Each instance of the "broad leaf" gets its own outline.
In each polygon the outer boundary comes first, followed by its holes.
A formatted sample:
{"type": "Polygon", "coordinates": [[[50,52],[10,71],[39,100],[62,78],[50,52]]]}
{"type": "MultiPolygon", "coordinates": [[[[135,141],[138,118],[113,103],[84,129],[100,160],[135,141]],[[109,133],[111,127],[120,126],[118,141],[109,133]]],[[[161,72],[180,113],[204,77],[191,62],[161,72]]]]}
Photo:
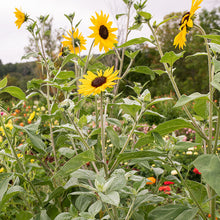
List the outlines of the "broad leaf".
{"type": "Polygon", "coordinates": [[[59,72],[56,76],[56,78],[63,79],[67,79],[74,78],[75,77],[75,73],[72,71],[63,71],[59,72]]]}
{"type": "Polygon", "coordinates": [[[167,51],[161,59],[160,62],[163,63],[167,63],[172,67],[175,62],[179,59],[183,57],[184,53],[184,51],[178,54],[177,54],[172,51],[168,52],[167,51]]]}
{"type": "Polygon", "coordinates": [[[1,89],[7,86],[7,77],[6,77],[0,81],[0,89],[1,89]]]}
{"type": "Polygon", "coordinates": [[[189,121],[179,118],[180,119],[175,119],[168,121],[165,122],[158,125],[155,129],[151,130],[148,134],[150,134],[152,132],[156,132],[160,134],[162,136],[166,135],[173,132],[174,131],[184,128],[190,128],[195,129],[194,127],[189,121]]]}
{"type": "Polygon", "coordinates": [[[206,203],[208,198],[207,191],[204,185],[198,182],[193,181],[189,180],[186,181],[188,182],[186,182],[192,193],[194,197],[197,201],[199,204],[203,205],[203,204],[206,200],[206,203]]]}
{"type": "Polygon", "coordinates": [[[116,206],[116,207],[119,206],[120,201],[120,197],[118,192],[114,191],[111,192],[107,194],[104,194],[100,192],[98,193],[102,201],[103,202],[116,206]]]}
{"type": "Polygon", "coordinates": [[[195,208],[190,209],[189,207],[181,205],[175,204],[176,205],[169,204],[171,205],[159,206],[154,209],[149,213],[148,218],[150,220],[162,220],[166,219],[179,220],[189,220],[193,219],[196,214],[197,214],[198,210],[199,209],[195,208]]]}
{"type": "Polygon", "coordinates": [[[0,173],[0,200],[1,202],[4,195],[7,190],[9,182],[11,179],[13,175],[14,174],[6,173],[0,173]]]}
{"type": "Polygon", "coordinates": [[[71,61],[71,59],[72,59],[76,56],[73,54],[68,54],[70,55],[66,56],[62,64],[61,68],[65,66],[67,63],[71,61]]]}
{"type": "Polygon", "coordinates": [[[123,44],[117,47],[120,48],[127,47],[132,45],[141,44],[147,41],[150,42],[152,41],[147,38],[142,37],[138,38],[132,39],[123,44]]]}
{"type": "Polygon", "coordinates": [[[102,208],[102,202],[99,200],[97,201],[90,206],[88,210],[89,213],[93,216],[94,216],[100,212],[102,208]]]}
{"type": "Polygon", "coordinates": [[[197,35],[203,38],[205,38],[210,39],[212,43],[220,44],[220,35],[197,35]]]}
{"type": "Polygon", "coordinates": [[[219,170],[220,165],[220,161],[217,155],[210,155],[206,154],[208,155],[202,155],[197,158],[193,163],[194,165],[199,171],[206,182],[208,184],[214,189],[219,196],[220,196],[220,183],[219,185],[220,179],[220,168],[219,170]]]}
{"type": "Polygon", "coordinates": [[[166,97],[164,98],[159,98],[154,100],[145,107],[147,108],[160,102],[168,101],[173,99],[174,98],[166,97]]]}
{"type": "Polygon", "coordinates": [[[12,96],[17,98],[21,100],[25,100],[26,99],[26,95],[25,94],[20,88],[13,86],[8,86],[10,87],[6,87],[1,90],[0,93],[6,92],[10,94],[12,96]]]}
{"type": "Polygon", "coordinates": [[[120,142],[117,132],[115,132],[113,128],[109,126],[110,127],[106,127],[106,129],[109,139],[110,137],[111,142],[116,148],[120,149],[120,142]]]}
{"type": "Polygon", "coordinates": [[[151,76],[151,80],[152,80],[155,78],[155,74],[154,71],[149,68],[150,67],[144,66],[137,66],[132,68],[128,71],[131,72],[136,72],[146,74],[146,75],[150,75],[151,76]]]}
{"type": "Polygon", "coordinates": [[[77,170],[86,163],[92,161],[96,160],[95,159],[94,151],[92,150],[88,150],[86,151],[81,153],[77,155],[64,164],[61,168],[55,175],[56,176],[60,176],[65,177],[72,173],[73,172],[77,170]]]}
{"type": "Polygon", "coordinates": [[[137,13],[146,19],[146,20],[150,20],[152,17],[152,15],[150,13],[142,11],[141,11],[137,13]]]}
{"type": "Polygon", "coordinates": [[[220,90],[220,73],[217,73],[214,77],[212,82],[211,83],[213,87],[215,87],[219,92],[220,90]]]}
{"type": "Polygon", "coordinates": [[[206,94],[201,94],[197,92],[195,93],[194,93],[188,96],[184,95],[181,96],[177,102],[174,107],[179,107],[184,105],[194,100],[199,99],[204,99],[208,100],[208,95],[206,94]]]}
{"type": "Polygon", "coordinates": [[[143,151],[129,152],[128,152],[120,154],[119,153],[118,160],[119,162],[124,161],[126,161],[137,158],[149,157],[153,157],[164,156],[164,153],[160,152],[161,151],[151,150],[147,150],[143,151]]]}

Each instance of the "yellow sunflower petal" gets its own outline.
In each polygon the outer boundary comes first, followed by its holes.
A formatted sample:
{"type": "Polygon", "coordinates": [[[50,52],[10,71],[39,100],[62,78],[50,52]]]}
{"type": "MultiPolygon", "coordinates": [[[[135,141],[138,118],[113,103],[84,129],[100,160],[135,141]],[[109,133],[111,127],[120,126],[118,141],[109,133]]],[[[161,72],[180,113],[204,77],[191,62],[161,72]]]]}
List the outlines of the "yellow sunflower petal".
{"type": "Polygon", "coordinates": [[[27,20],[27,16],[21,11],[19,9],[15,8],[15,13],[14,11],[15,16],[17,19],[15,22],[16,25],[18,29],[20,28],[23,23],[27,20]]]}
{"type": "Polygon", "coordinates": [[[187,34],[186,29],[186,27],[184,27],[177,35],[174,40],[173,46],[174,45],[176,48],[179,44],[179,48],[182,49],[183,49],[183,46],[187,45],[185,44],[186,40],[186,32],[187,34]]]}

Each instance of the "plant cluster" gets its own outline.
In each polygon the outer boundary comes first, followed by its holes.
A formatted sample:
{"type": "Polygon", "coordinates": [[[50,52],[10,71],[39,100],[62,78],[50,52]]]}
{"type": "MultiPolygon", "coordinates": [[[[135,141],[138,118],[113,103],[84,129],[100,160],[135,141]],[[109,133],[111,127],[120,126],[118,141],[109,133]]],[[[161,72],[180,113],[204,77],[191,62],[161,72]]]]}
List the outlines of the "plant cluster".
{"type": "Polygon", "coordinates": [[[157,37],[158,28],[172,18],[167,19],[160,23],[152,22],[152,15],[144,10],[147,0],[138,2],[122,0],[127,7],[127,12],[116,17],[127,16],[125,43],[118,46],[114,27],[108,16],[102,11],[91,17],[92,26],[90,28],[93,32],[89,37],[94,38],[87,56],[81,57],[81,51],[85,49],[85,39],[79,29],[80,22],[75,22],[75,14],[65,15],[70,24],[70,28],[63,37],[62,48],[55,60],[47,56],[42,39],[44,24],[49,16],[42,17],[37,21],[16,8],[16,27],[21,28],[25,23],[36,44],[36,52],[27,55],[37,57],[42,67],[42,78],[29,80],[26,93],[14,86],[7,86],[7,76],[0,81],[0,93],[7,93],[21,100],[12,108],[11,115],[7,109],[1,107],[0,128],[1,135],[0,168],[0,219],[52,219],[56,220],[67,219],[83,220],[90,219],[135,219],[196,219],[219,218],[220,187],[219,182],[220,178],[218,150],[219,145],[220,115],[219,105],[214,100],[214,94],[219,92],[220,72],[219,56],[220,50],[220,35],[207,35],[201,27],[194,23],[194,16],[203,0],[192,0],[192,7],[181,19],[179,32],[174,40],[174,45],[182,50],[187,43],[187,34],[193,28],[197,28],[201,33],[200,37],[204,40],[208,62],[209,94],[194,93],[190,95],[181,94],[175,80],[175,62],[183,57],[184,52],[176,53],[172,51],[163,52],[157,37]],[[119,92],[119,84],[131,71],[146,74],[153,78],[157,75],[167,74],[175,92],[177,100],[172,108],[179,108],[183,113],[170,117],[167,105],[173,101],[172,97],[152,97],[146,84],[134,83],[132,96],[124,97],[119,92]],[[139,52],[127,50],[128,46],[145,43],[150,42],[157,47],[163,69],[151,69],[146,66],[132,66],[139,52]],[[152,32],[151,38],[142,37],[128,40],[128,34],[146,24],[152,32]],[[119,64],[117,70],[112,66],[105,66],[99,60],[110,54],[114,54],[119,64]],[[169,119],[155,124],[144,121],[152,116],[169,119]],[[92,54],[92,47],[98,45],[103,54],[94,58],[92,54]],[[27,104],[32,98],[42,100],[29,108],[27,104]],[[64,69],[68,63],[74,64],[74,72],[64,69]],[[135,21],[131,24],[131,9],[135,9],[135,21]],[[129,60],[129,65],[124,69],[125,55],[129,60]],[[157,112],[156,107],[164,103],[157,112]],[[188,110],[192,105],[194,110],[188,110]]]}

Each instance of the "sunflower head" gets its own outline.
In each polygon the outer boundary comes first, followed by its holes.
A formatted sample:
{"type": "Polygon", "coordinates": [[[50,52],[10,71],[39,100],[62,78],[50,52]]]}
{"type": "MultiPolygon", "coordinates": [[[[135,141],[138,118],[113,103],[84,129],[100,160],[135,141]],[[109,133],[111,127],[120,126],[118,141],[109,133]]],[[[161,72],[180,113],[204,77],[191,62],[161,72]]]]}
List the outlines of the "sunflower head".
{"type": "Polygon", "coordinates": [[[28,17],[28,16],[21,11],[19,9],[15,8],[15,13],[14,11],[15,16],[17,19],[15,22],[16,25],[18,29],[19,29],[24,22],[27,21],[28,17]]]}
{"type": "Polygon", "coordinates": [[[81,35],[83,34],[78,32],[80,31],[78,29],[74,30],[74,28],[71,32],[71,30],[66,34],[69,36],[64,36],[63,34],[63,36],[66,40],[61,42],[63,46],[64,47],[70,48],[69,49],[71,53],[79,54],[82,50],[86,50],[85,43],[86,45],[86,41],[85,38],[81,35]]]}
{"type": "Polygon", "coordinates": [[[89,27],[93,32],[94,33],[89,36],[91,38],[95,38],[94,45],[95,46],[99,44],[99,49],[101,52],[103,48],[104,49],[106,53],[108,50],[113,48],[115,43],[117,43],[116,36],[116,35],[112,33],[118,29],[116,28],[112,28],[112,22],[110,21],[108,21],[109,15],[103,14],[102,10],[101,13],[101,14],[96,13],[96,19],[93,15],[90,19],[94,26],[89,27]]]}
{"type": "Polygon", "coordinates": [[[192,5],[190,11],[184,14],[182,17],[179,26],[180,24],[180,31],[176,37],[175,37],[173,45],[176,47],[179,46],[180,49],[183,49],[183,46],[185,46],[186,39],[186,35],[193,26],[194,15],[196,11],[197,10],[201,7],[199,6],[203,0],[192,0],[192,5]]]}
{"type": "Polygon", "coordinates": [[[112,81],[114,81],[119,79],[119,77],[117,77],[118,73],[118,71],[113,72],[113,67],[104,71],[104,73],[101,71],[103,70],[97,71],[97,74],[92,73],[94,72],[89,71],[84,75],[84,79],[80,79],[79,81],[83,84],[79,85],[79,91],[78,89],[79,94],[81,94],[85,96],[90,95],[94,95],[99,94],[104,91],[105,91],[106,88],[112,88],[116,83],[112,81]]]}

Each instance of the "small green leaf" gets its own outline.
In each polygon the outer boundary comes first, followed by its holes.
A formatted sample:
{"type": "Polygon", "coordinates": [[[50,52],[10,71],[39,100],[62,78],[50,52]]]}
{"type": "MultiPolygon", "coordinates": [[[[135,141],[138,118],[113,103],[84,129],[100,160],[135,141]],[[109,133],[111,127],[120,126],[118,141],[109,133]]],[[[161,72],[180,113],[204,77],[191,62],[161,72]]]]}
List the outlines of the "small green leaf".
{"type": "Polygon", "coordinates": [[[124,13],[120,14],[116,14],[116,18],[117,20],[122,16],[127,15],[124,13]]]}
{"type": "Polygon", "coordinates": [[[60,176],[65,177],[72,173],[73,172],[77,170],[86,163],[92,161],[96,160],[95,159],[94,151],[92,150],[88,150],[86,151],[81,153],[77,155],[64,164],[60,169],[54,176],[60,176]]]}
{"type": "Polygon", "coordinates": [[[185,57],[187,59],[192,57],[201,56],[205,56],[203,55],[207,56],[207,53],[203,52],[198,52],[192,55],[189,55],[185,57]]]}
{"type": "Polygon", "coordinates": [[[102,208],[102,202],[99,200],[97,201],[90,206],[88,210],[89,213],[93,216],[94,216],[100,212],[102,208]]]}
{"type": "Polygon", "coordinates": [[[203,38],[205,38],[210,39],[212,43],[220,44],[220,35],[197,35],[203,38]]]}
{"type": "Polygon", "coordinates": [[[117,47],[120,48],[127,47],[132,45],[141,44],[147,41],[150,42],[152,41],[147,38],[142,37],[138,38],[132,39],[123,44],[117,47]]]}
{"type": "Polygon", "coordinates": [[[172,51],[168,52],[167,51],[161,59],[160,62],[163,63],[168,63],[170,66],[171,68],[175,62],[182,57],[183,57],[184,53],[184,51],[178,54],[177,54],[172,51]]]}
{"type": "Polygon", "coordinates": [[[75,54],[68,54],[70,55],[66,56],[62,64],[61,68],[65,66],[69,61],[75,57],[75,54]]]}
{"type": "Polygon", "coordinates": [[[125,54],[128,58],[133,59],[137,56],[140,51],[141,50],[138,50],[134,52],[130,51],[132,52],[130,52],[126,50],[125,53],[125,54]]]}
{"type": "Polygon", "coordinates": [[[59,148],[58,152],[62,155],[68,158],[70,158],[74,156],[75,155],[75,151],[67,147],[61,147],[63,148],[59,148]]]}
{"type": "Polygon", "coordinates": [[[166,117],[162,115],[157,112],[150,110],[146,110],[143,115],[151,115],[158,116],[162,118],[164,118],[166,117]]]}
{"type": "Polygon", "coordinates": [[[150,13],[142,11],[141,11],[137,13],[143,17],[148,21],[152,18],[152,15],[150,13]]]}
{"type": "Polygon", "coordinates": [[[154,100],[145,107],[148,108],[149,108],[149,107],[158,103],[161,102],[172,100],[174,98],[170,98],[169,97],[165,98],[159,98],[154,100]]]}
{"type": "Polygon", "coordinates": [[[73,216],[68,212],[64,212],[60,213],[60,214],[56,216],[54,220],[72,220],[73,218],[73,216]]]}
{"type": "Polygon", "coordinates": [[[167,72],[163,70],[151,70],[160,76],[161,75],[167,72]]]}
{"type": "Polygon", "coordinates": [[[217,53],[220,53],[220,45],[215,43],[209,43],[210,46],[213,51],[217,53]]]}
{"type": "Polygon", "coordinates": [[[7,77],[6,77],[0,81],[0,89],[1,89],[7,86],[7,77]]]}
{"type": "Polygon", "coordinates": [[[104,202],[115,206],[118,207],[120,202],[120,197],[118,192],[114,191],[111,192],[107,194],[106,195],[100,192],[98,193],[102,201],[104,202]]]}
{"type": "Polygon", "coordinates": [[[0,173],[0,200],[1,202],[4,195],[7,190],[9,182],[11,179],[13,175],[14,174],[6,173],[0,173]]]}
{"type": "Polygon", "coordinates": [[[203,119],[207,119],[208,117],[208,112],[209,112],[208,108],[208,104],[206,100],[204,99],[196,99],[195,102],[194,107],[194,111],[195,111],[197,115],[201,116],[203,119]]]}
{"type": "Polygon", "coordinates": [[[26,211],[20,210],[19,213],[16,214],[16,220],[30,220],[32,217],[32,213],[28,211],[26,211]]]}
{"type": "Polygon", "coordinates": [[[220,61],[217,60],[213,58],[213,61],[215,73],[220,72],[220,61]]]}
{"type": "Polygon", "coordinates": [[[81,128],[82,128],[87,125],[87,117],[84,115],[82,115],[79,120],[78,122],[78,126],[81,128]]]}
{"type": "Polygon", "coordinates": [[[211,85],[217,89],[219,92],[220,90],[220,73],[217,73],[214,77],[212,83],[211,81],[211,85]]]}
{"type": "Polygon", "coordinates": [[[161,22],[157,25],[158,24],[155,25],[157,28],[161,25],[167,22],[172,19],[179,17],[177,16],[173,16],[171,17],[166,19],[161,22]]]}
{"type": "Polygon", "coordinates": [[[59,72],[56,76],[56,78],[63,79],[67,79],[74,78],[75,77],[75,73],[72,71],[63,71],[59,72]]]}
{"type": "Polygon", "coordinates": [[[194,93],[188,96],[184,95],[181,96],[177,102],[174,107],[179,107],[184,105],[194,100],[199,99],[203,99],[208,100],[208,95],[206,94],[201,94],[197,92],[195,93],[194,93]]]}
{"type": "Polygon", "coordinates": [[[119,153],[118,160],[119,162],[124,161],[126,161],[137,158],[150,157],[154,157],[163,156],[164,154],[162,152],[154,150],[146,150],[144,151],[128,152],[120,154],[119,153]]]}
{"type": "Polygon", "coordinates": [[[148,75],[152,76],[151,77],[151,79],[152,81],[155,77],[154,71],[152,71],[149,67],[145,66],[137,66],[132,68],[128,71],[131,72],[135,72],[142,73],[148,75]]]}
{"type": "Polygon", "coordinates": [[[136,118],[137,111],[138,112],[141,108],[141,106],[139,105],[134,105],[136,104],[131,105],[127,104],[121,104],[121,108],[122,108],[124,112],[130,115],[134,118],[136,118]]]}
{"type": "Polygon", "coordinates": [[[25,94],[20,88],[13,86],[8,86],[10,87],[6,87],[1,90],[0,93],[6,92],[13,96],[14,97],[15,97],[21,100],[25,100],[26,99],[26,95],[25,94]]]}
{"type": "Polygon", "coordinates": [[[11,198],[19,193],[25,193],[24,189],[20,186],[14,186],[10,187],[3,197],[1,202],[0,203],[0,212],[6,202],[11,198]]]}

